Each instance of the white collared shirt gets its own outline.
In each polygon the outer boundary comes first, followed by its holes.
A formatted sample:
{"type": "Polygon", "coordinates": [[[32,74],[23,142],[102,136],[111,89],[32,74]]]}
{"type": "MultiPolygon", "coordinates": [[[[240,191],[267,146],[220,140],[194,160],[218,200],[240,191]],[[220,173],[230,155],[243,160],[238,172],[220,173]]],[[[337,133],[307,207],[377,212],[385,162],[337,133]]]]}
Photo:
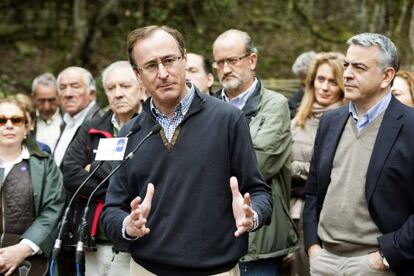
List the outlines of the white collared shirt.
{"type": "MultiPolygon", "coordinates": [[[[121,127],[118,121],[117,120],[115,113],[113,113],[111,118],[111,122],[113,126],[114,130],[114,134],[117,133],[119,133],[120,129],[121,129],[121,127]]],[[[116,136],[118,135],[113,135],[116,136]]]]}
{"type": "Polygon", "coordinates": [[[72,117],[67,113],[64,114],[63,119],[66,125],[63,131],[53,154],[56,163],[59,168],[64,157],[66,151],[70,143],[74,137],[78,129],[85,119],[88,112],[94,106],[96,102],[92,101],[86,108],[72,117]]]}
{"type": "Polygon", "coordinates": [[[55,113],[51,118],[46,121],[40,118],[37,111],[36,130],[36,140],[45,144],[49,146],[51,152],[53,152],[57,142],[59,138],[61,129],[60,128],[63,121],[62,117],[59,110],[58,108],[55,113]]]}

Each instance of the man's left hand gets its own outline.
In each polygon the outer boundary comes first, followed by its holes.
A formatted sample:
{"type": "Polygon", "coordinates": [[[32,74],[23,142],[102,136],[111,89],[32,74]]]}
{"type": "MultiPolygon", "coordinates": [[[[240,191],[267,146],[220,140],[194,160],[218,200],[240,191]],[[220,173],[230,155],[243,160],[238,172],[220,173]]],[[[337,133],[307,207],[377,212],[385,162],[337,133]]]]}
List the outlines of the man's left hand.
{"type": "Polygon", "coordinates": [[[247,192],[244,196],[240,193],[239,188],[238,181],[236,177],[230,177],[230,185],[232,193],[232,203],[233,213],[235,220],[237,229],[234,234],[236,238],[244,233],[249,231],[253,229],[254,225],[254,215],[252,207],[251,197],[247,192]]]}
{"type": "Polygon", "coordinates": [[[370,253],[368,256],[369,260],[369,264],[373,269],[380,270],[388,270],[388,268],[384,265],[383,260],[379,252],[380,251],[375,251],[377,252],[370,253]]]}
{"type": "Polygon", "coordinates": [[[3,273],[7,276],[11,275],[16,268],[28,257],[32,255],[33,251],[27,244],[23,243],[19,243],[5,248],[0,248],[0,272],[3,273]]]}

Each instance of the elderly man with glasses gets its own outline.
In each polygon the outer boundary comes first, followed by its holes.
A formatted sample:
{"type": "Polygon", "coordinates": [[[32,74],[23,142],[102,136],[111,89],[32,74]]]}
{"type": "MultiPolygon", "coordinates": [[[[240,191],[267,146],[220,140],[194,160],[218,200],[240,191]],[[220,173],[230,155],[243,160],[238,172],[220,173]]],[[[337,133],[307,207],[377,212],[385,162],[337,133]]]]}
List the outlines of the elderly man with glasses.
{"type": "Polygon", "coordinates": [[[250,126],[250,132],[258,161],[258,166],[265,179],[266,183],[272,187],[273,203],[272,223],[255,232],[250,233],[248,254],[241,259],[240,265],[241,275],[281,275],[281,266],[283,257],[297,248],[297,235],[292,221],[288,213],[290,194],[290,165],[291,147],[290,118],[287,99],[278,93],[265,88],[261,82],[256,76],[255,70],[258,57],[257,51],[250,36],[246,33],[239,30],[229,30],[218,36],[213,45],[214,66],[223,88],[218,94],[221,99],[242,110],[250,126]]]}
{"type": "Polygon", "coordinates": [[[113,240],[128,241],[132,258],[130,275],[238,275],[238,259],[247,252],[248,232],[269,223],[272,205],[270,191],[258,170],[246,119],[239,110],[201,92],[190,83],[186,83],[186,53],[183,36],[177,31],[165,26],[149,26],[132,31],[128,38],[129,59],[139,80],[151,97],[144,103],[142,112],[121,130],[121,135],[129,132],[130,128],[138,123],[142,129],[129,138],[126,152],[131,151],[159,123],[161,131],[149,137],[137,151],[133,158],[112,177],[108,189],[102,219],[105,232],[113,240]]]}

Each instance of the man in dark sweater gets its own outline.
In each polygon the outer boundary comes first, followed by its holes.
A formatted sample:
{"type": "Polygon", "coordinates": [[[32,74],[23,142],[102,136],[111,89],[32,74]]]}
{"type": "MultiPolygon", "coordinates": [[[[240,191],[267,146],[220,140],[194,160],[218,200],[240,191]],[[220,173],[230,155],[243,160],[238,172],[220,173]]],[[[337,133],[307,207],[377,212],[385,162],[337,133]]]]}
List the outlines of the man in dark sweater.
{"type": "Polygon", "coordinates": [[[144,104],[142,113],[121,131],[121,135],[127,133],[133,124],[140,124],[141,130],[129,139],[126,152],[130,152],[150,131],[156,123],[161,125],[161,133],[149,137],[139,149],[131,160],[111,179],[106,198],[102,221],[106,234],[113,240],[130,240],[129,249],[134,260],[131,264],[131,275],[238,275],[237,261],[247,252],[248,232],[269,223],[272,207],[270,188],[265,183],[258,169],[247,122],[244,115],[238,109],[200,92],[192,84],[185,81],[186,53],[183,37],[179,32],[168,27],[149,26],[132,31],[128,38],[129,58],[139,80],[151,96],[144,104]]]}

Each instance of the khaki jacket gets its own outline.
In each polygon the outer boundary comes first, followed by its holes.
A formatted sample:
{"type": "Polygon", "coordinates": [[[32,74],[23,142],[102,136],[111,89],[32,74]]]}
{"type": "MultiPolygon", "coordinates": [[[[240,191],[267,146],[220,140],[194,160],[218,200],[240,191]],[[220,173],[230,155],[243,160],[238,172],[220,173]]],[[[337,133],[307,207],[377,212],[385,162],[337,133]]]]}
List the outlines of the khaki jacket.
{"type": "Polygon", "coordinates": [[[292,220],[289,215],[290,185],[291,172],[291,146],[292,140],[290,130],[290,116],[287,99],[280,94],[262,87],[260,80],[255,90],[248,100],[243,110],[249,121],[251,135],[258,162],[258,166],[266,181],[272,188],[273,207],[272,220],[270,225],[265,226],[254,232],[250,233],[249,240],[249,251],[247,255],[240,260],[244,261],[250,261],[287,255],[289,253],[295,251],[298,247],[298,238],[297,231],[292,220]]]}

